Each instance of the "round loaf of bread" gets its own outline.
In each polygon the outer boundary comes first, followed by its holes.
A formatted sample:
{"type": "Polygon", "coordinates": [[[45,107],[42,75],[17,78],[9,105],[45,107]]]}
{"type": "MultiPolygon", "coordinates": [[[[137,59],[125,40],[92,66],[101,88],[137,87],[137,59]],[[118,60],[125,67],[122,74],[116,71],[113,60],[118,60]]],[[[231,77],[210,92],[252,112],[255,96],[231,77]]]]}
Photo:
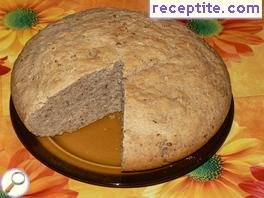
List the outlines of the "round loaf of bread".
{"type": "Polygon", "coordinates": [[[17,112],[27,128],[34,134],[40,136],[52,136],[76,130],[101,118],[110,113],[118,111],[122,113],[122,161],[121,166],[124,171],[144,170],[162,166],[180,159],[194,152],[204,145],[218,130],[222,124],[228,112],[231,101],[231,90],[229,76],[225,65],[221,59],[210,46],[188,29],[176,21],[156,20],[148,18],[145,14],[124,10],[105,8],[84,11],[67,17],[47,27],[31,39],[26,45],[15,63],[12,73],[12,98],[17,112]]]}

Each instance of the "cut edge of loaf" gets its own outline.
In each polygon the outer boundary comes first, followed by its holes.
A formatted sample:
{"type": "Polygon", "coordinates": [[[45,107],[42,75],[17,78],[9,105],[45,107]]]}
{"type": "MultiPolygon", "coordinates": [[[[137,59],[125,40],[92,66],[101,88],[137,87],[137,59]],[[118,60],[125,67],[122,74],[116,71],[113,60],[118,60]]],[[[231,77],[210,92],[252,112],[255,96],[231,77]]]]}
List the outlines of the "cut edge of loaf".
{"type": "Polygon", "coordinates": [[[123,64],[120,60],[113,64],[113,67],[94,72],[91,74],[87,74],[83,76],[78,80],[69,86],[48,99],[46,103],[41,106],[38,110],[28,115],[24,122],[27,128],[34,134],[38,136],[52,136],[59,135],[65,132],[72,132],[81,128],[111,113],[120,112],[122,105],[122,76],[123,64]]]}

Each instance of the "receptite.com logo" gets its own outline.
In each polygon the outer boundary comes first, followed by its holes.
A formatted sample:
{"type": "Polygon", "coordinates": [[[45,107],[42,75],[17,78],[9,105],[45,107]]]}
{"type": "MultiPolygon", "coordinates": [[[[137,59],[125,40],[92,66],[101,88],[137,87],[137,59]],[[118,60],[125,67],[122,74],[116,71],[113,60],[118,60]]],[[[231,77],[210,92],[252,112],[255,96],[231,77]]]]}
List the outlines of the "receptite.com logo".
{"type": "Polygon", "coordinates": [[[0,183],[1,190],[0,194],[0,198],[9,197],[13,198],[17,198],[23,196],[28,190],[30,182],[28,177],[26,173],[23,170],[14,168],[15,169],[9,169],[2,177],[0,183]]]}

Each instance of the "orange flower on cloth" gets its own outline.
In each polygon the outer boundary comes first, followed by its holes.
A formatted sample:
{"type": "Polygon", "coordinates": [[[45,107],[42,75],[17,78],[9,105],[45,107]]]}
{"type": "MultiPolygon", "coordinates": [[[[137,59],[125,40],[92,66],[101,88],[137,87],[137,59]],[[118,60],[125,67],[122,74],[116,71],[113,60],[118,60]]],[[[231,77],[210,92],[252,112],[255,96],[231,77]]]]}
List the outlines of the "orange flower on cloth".
{"type": "Polygon", "coordinates": [[[4,65],[7,59],[7,56],[3,58],[0,58],[0,75],[3,75],[9,72],[10,70],[11,69],[5,66],[4,65]]]}
{"type": "Polygon", "coordinates": [[[228,60],[236,61],[240,60],[241,55],[250,55],[254,53],[250,45],[256,45],[264,43],[264,40],[257,33],[263,30],[264,20],[191,20],[186,22],[187,27],[191,29],[206,40],[219,54],[225,61],[230,61],[228,60]]]}
{"type": "Polygon", "coordinates": [[[0,7],[0,55],[7,56],[5,55],[12,56],[14,61],[14,59],[23,47],[24,44],[35,34],[40,30],[50,23],[56,21],[70,13],[58,6],[64,1],[58,0],[17,0],[13,1],[5,0],[1,0],[0,7]]]}
{"type": "Polygon", "coordinates": [[[186,197],[193,197],[212,198],[234,197],[237,198],[245,196],[245,192],[238,187],[238,184],[246,180],[253,179],[249,169],[253,165],[262,162],[264,157],[263,142],[256,138],[238,137],[239,133],[243,132],[245,128],[240,126],[236,123],[233,123],[232,131],[225,143],[214,156],[202,165],[185,176],[170,182],[154,187],[147,188],[145,192],[147,196],[154,196],[170,198],[179,197],[179,198],[186,197]]]}
{"type": "Polygon", "coordinates": [[[250,194],[247,198],[263,198],[264,196],[264,167],[260,166],[252,166],[250,169],[253,176],[254,176],[255,180],[245,181],[239,184],[239,187],[242,189],[246,192],[250,194]]]}
{"type": "Polygon", "coordinates": [[[13,168],[19,168],[23,170],[28,174],[30,181],[30,186],[29,190],[26,195],[22,196],[25,198],[46,198],[50,197],[67,198],[73,198],[77,197],[78,193],[74,191],[69,189],[68,186],[69,179],[57,173],[41,164],[41,163],[32,157],[26,150],[27,149],[22,148],[15,153],[12,157],[9,162],[8,169],[13,168]]]}

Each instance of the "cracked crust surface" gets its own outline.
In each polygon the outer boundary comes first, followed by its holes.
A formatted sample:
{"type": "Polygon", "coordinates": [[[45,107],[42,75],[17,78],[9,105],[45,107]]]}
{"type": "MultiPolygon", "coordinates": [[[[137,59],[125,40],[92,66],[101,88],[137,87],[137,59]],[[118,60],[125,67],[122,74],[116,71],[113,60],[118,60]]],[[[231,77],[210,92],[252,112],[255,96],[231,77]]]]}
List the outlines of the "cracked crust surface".
{"type": "Polygon", "coordinates": [[[218,130],[228,112],[231,100],[231,90],[229,77],[225,65],[212,48],[196,35],[176,21],[152,20],[143,14],[126,10],[108,9],[92,9],[69,16],[49,26],[31,39],[26,45],[16,62],[12,74],[12,96],[17,111],[26,126],[30,129],[32,124],[30,118],[32,114],[43,107],[52,97],[71,85],[83,76],[111,67],[116,62],[121,60],[124,65],[123,71],[124,95],[124,112],[122,168],[126,171],[154,168],[167,164],[180,159],[195,151],[205,144],[218,130]]]}

